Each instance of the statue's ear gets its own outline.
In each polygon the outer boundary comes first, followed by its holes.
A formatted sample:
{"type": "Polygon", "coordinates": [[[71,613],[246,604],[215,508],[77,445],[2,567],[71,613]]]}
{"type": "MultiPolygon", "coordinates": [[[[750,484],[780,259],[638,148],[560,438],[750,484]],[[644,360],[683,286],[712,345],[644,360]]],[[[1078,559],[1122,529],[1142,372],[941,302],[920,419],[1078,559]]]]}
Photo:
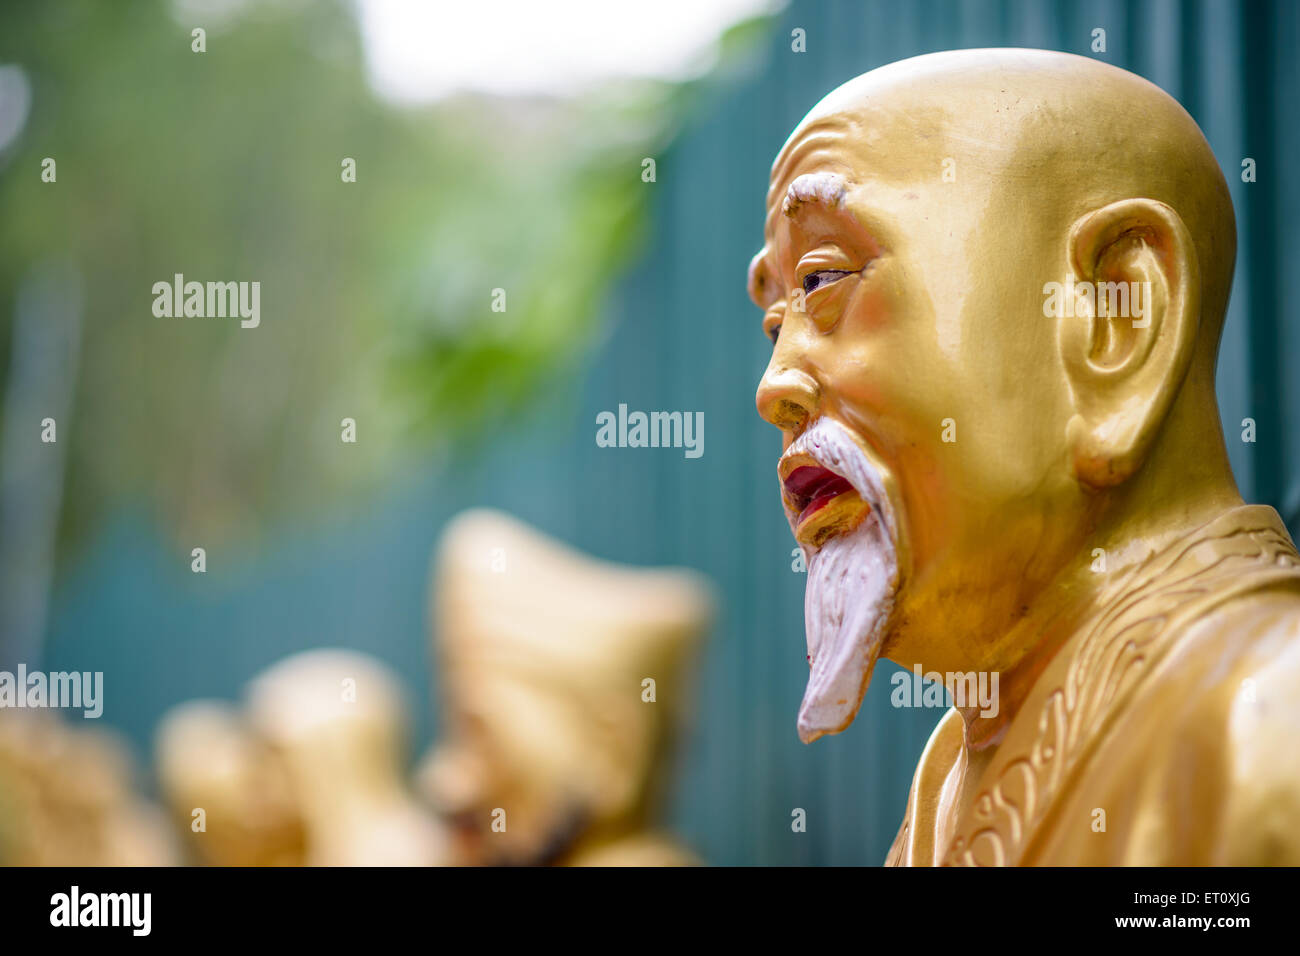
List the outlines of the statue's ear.
{"type": "Polygon", "coordinates": [[[1186,376],[1194,349],[1200,309],[1200,285],[1196,250],[1184,222],[1172,207],[1151,199],[1135,198],[1116,202],[1082,216],[1072,225],[1068,249],[1076,295],[1072,315],[1059,318],[1058,343],[1073,399],[1074,413],[1067,426],[1067,439],[1078,481],[1096,490],[1123,482],[1140,467],[1186,376]]]}

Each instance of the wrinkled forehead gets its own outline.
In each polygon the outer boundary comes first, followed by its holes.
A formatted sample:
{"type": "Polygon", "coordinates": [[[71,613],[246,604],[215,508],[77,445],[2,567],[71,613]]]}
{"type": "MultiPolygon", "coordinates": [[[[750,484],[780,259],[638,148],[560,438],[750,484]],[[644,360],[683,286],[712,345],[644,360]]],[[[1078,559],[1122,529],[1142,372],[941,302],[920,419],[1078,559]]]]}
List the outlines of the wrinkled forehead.
{"type": "Polygon", "coordinates": [[[863,163],[852,143],[855,122],[842,114],[804,121],[793,133],[773,164],[766,201],[765,236],[770,243],[783,216],[789,218],[805,203],[814,201],[836,206],[843,202],[849,186],[860,178],[865,171],[857,168],[863,163]]]}

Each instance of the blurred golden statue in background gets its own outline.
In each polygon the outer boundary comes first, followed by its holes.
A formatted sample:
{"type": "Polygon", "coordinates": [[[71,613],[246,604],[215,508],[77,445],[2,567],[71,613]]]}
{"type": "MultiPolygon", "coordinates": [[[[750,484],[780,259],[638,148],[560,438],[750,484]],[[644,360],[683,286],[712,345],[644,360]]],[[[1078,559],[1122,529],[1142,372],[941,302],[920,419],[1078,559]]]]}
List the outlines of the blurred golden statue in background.
{"type": "Polygon", "coordinates": [[[304,823],[293,797],[287,773],[268,745],[247,727],[235,706],[219,701],[197,700],[173,708],[159,724],[156,747],[158,780],[178,827],[193,834],[189,845],[202,863],[224,866],[301,866],[306,859],[304,823]]]}
{"type": "Polygon", "coordinates": [[[456,831],[457,862],[584,865],[681,865],[698,862],[690,852],[652,826],[667,785],[671,744],[688,708],[696,651],[711,618],[711,594],[700,576],[684,570],[630,568],[593,560],[553,541],[502,513],[475,510],[458,517],[445,532],[435,563],[432,602],[436,656],[446,712],[441,741],[421,774],[428,794],[456,831]]]}
{"type": "Polygon", "coordinates": [[[173,710],[160,724],[157,749],[159,778],[175,818],[191,835],[191,847],[201,861],[219,865],[419,866],[447,863],[445,835],[433,817],[420,806],[405,780],[406,710],[398,683],[381,663],[359,652],[329,649],[304,652],[277,663],[250,682],[244,715],[216,702],[191,702],[173,710]]]}
{"type": "Polygon", "coordinates": [[[7,710],[0,711],[0,866],[170,866],[179,861],[179,852],[163,813],[137,795],[134,769],[126,744],[115,733],[100,727],[79,729],[52,712],[7,710]]]}
{"type": "Polygon", "coordinates": [[[559,545],[504,514],[477,510],[458,517],[444,534],[435,568],[432,602],[438,664],[447,717],[442,740],[419,772],[418,785],[445,820],[424,807],[408,784],[404,754],[408,718],[398,682],[377,660],[355,651],[321,650],[297,653],[250,681],[244,707],[213,701],[192,701],[174,708],[159,725],[156,748],[158,779],[176,824],[189,834],[188,847],[198,862],[219,865],[426,865],[467,864],[678,865],[698,862],[690,852],[652,826],[668,783],[673,739],[687,712],[695,653],[710,621],[711,596],[701,577],[683,570],[627,568],[595,561],[559,545]]]}
{"type": "Polygon", "coordinates": [[[843,730],[854,719],[877,657],[951,676],[1001,675],[996,707],[956,706],[941,720],[919,761],[904,821],[888,859],[893,864],[1300,864],[1300,557],[1274,509],[1242,503],[1230,469],[1216,403],[1214,369],[1235,259],[1235,225],[1229,190],[1198,126],[1171,97],[1139,77],[1091,59],[1046,51],[974,50],[919,57],[869,72],[832,92],[798,125],[772,166],[764,247],[751,264],[749,286],[774,349],[756,396],[759,412],[784,432],[779,472],[784,507],[808,563],[806,618],[810,678],[797,725],[804,741],[843,730]]]}
{"type": "Polygon", "coordinates": [[[397,682],[379,661],[354,651],[320,650],[296,655],[270,668],[251,683],[247,694],[250,723],[283,762],[308,835],[308,865],[418,866],[446,862],[445,836],[430,815],[420,807],[405,778],[408,724],[407,709],[397,682]]]}

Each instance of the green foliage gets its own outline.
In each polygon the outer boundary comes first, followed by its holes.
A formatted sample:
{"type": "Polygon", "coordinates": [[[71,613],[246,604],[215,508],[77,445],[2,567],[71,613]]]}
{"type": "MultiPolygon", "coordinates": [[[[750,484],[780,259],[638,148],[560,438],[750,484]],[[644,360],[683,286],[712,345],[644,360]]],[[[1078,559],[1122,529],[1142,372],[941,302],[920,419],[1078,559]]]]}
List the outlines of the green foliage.
{"type": "Polygon", "coordinates": [[[244,5],[232,23],[208,25],[207,52],[191,52],[191,27],[162,2],[7,4],[0,11],[0,63],[18,64],[31,80],[32,107],[22,134],[0,158],[0,350],[9,350],[14,304],[23,279],[47,259],[72,261],[86,293],[74,420],[60,425],[60,440],[71,440],[63,526],[81,528],[122,497],[152,499],[178,537],[215,538],[267,526],[269,517],[325,505],[412,455],[459,442],[534,399],[542,383],[591,344],[604,291],[634,248],[651,188],[641,181],[641,159],[666,142],[683,90],[644,84],[576,102],[465,98],[411,111],[384,104],[367,88],[357,28],[349,8],[337,2],[244,5]],[[198,281],[261,281],[261,326],[244,330],[234,320],[155,318],[151,286],[177,273],[198,281]],[[357,419],[358,445],[342,445],[338,425],[344,416],[357,419]],[[40,163],[48,155],[58,162],[57,184],[40,182],[40,163]],[[357,183],[340,181],[344,156],[357,160],[357,183]],[[506,312],[490,309],[495,287],[507,291],[506,312]]]}

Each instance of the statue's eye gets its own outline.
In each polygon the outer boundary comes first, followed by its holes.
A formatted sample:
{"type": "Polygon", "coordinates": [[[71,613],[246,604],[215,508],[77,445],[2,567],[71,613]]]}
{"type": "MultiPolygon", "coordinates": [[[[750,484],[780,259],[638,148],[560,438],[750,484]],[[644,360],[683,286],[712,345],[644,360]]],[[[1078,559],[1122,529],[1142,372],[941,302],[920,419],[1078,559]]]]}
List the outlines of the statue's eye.
{"type": "Polygon", "coordinates": [[[802,285],[805,295],[809,295],[816,290],[832,283],[846,275],[852,274],[851,270],[821,270],[810,273],[804,277],[802,285]]]}
{"type": "Polygon", "coordinates": [[[781,328],[781,324],[776,324],[769,329],[767,334],[774,346],[778,340],[781,328]]]}

